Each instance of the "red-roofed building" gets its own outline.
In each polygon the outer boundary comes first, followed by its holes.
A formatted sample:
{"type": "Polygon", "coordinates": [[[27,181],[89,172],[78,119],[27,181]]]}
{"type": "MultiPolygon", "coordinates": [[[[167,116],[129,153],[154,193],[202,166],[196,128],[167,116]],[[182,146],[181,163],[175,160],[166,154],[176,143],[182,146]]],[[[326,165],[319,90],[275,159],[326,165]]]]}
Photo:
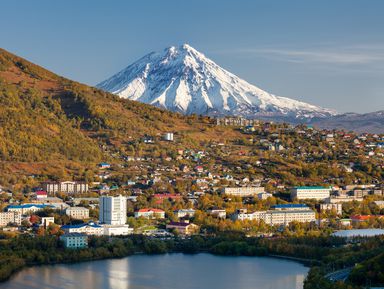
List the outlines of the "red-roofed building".
{"type": "Polygon", "coordinates": [[[38,191],[36,191],[35,194],[36,199],[44,199],[48,197],[48,195],[46,191],[40,190],[38,191]]]}
{"type": "Polygon", "coordinates": [[[162,209],[150,208],[146,208],[142,209],[139,209],[139,210],[135,212],[135,218],[137,218],[141,217],[149,219],[161,219],[165,218],[165,211],[161,210],[162,209]]]}
{"type": "Polygon", "coordinates": [[[170,222],[170,223],[166,225],[166,229],[169,230],[175,230],[180,234],[187,235],[191,235],[197,233],[199,230],[199,226],[195,224],[191,223],[181,222],[170,222]]]}
{"type": "Polygon", "coordinates": [[[378,215],[355,215],[350,217],[352,221],[352,223],[365,222],[366,222],[372,219],[377,218],[383,218],[384,216],[380,215],[376,216],[378,215]]]}
{"type": "Polygon", "coordinates": [[[164,200],[169,200],[174,201],[183,199],[182,198],[182,196],[178,194],[162,193],[164,194],[154,194],[153,197],[155,201],[156,204],[160,204],[163,203],[164,200]]]}

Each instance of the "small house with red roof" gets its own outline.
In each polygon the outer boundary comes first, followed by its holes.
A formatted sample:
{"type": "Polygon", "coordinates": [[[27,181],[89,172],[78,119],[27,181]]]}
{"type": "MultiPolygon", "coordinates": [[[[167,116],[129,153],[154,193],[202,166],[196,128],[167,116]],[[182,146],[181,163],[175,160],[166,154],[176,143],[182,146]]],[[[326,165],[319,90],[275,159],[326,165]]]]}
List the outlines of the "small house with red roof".
{"type": "Polygon", "coordinates": [[[183,235],[190,235],[198,233],[199,229],[199,226],[195,224],[186,222],[170,222],[170,223],[166,225],[166,229],[169,230],[174,230],[183,235]]]}
{"type": "Polygon", "coordinates": [[[153,219],[161,219],[165,218],[165,211],[161,210],[162,209],[150,208],[142,208],[144,209],[139,209],[139,210],[135,212],[135,218],[144,217],[142,218],[153,219]]]}
{"type": "Polygon", "coordinates": [[[38,199],[46,199],[48,196],[47,192],[42,190],[38,190],[40,191],[36,191],[35,194],[35,198],[38,199]]]}

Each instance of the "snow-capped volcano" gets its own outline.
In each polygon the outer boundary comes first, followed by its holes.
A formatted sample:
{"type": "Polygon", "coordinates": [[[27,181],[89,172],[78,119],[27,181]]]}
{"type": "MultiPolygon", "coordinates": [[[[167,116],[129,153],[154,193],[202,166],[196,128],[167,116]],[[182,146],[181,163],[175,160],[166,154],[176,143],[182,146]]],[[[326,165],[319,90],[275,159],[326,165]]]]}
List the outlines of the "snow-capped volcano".
{"type": "Polygon", "coordinates": [[[176,47],[171,47],[157,53],[153,52],[145,56],[110,78],[100,83],[97,87],[128,99],[135,100],[170,110],[187,114],[218,115],[234,115],[254,118],[258,116],[276,117],[286,117],[296,119],[304,119],[316,117],[324,117],[336,114],[334,111],[284,97],[275,96],[252,85],[224,69],[187,44],[176,47]]]}

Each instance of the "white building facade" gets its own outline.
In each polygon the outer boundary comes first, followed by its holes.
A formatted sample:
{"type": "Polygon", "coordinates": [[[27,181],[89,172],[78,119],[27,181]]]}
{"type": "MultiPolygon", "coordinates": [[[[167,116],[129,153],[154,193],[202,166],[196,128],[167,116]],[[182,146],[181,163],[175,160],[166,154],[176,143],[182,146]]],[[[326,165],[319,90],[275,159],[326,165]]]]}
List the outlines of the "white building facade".
{"type": "Polygon", "coordinates": [[[77,219],[81,220],[84,219],[88,219],[89,217],[89,210],[88,208],[80,207],[70,207],[65,210],[66,215],[67,215],[73,219],[77,219]]]}
{"type": "Polygon", "coordinates": [[[249,187],[228,187],[224,188],[224,194],[226,195],[244,197],[248,197],[255,196],[259,194],[264,192],[264,187],[253,187],[247,186],[249,187]]]}
{"type": "Polygon", "coordinates": [[[48,193],[57,193],[61,192],[69,194],[82,193],[84,193],[88,191],[88,185],[86,182],[68,181],[64,181],[62,182],[46,182],[42,183],[43,190],[44,190],[48,193]]]}
{"type": "Polygon", "coordinates": [[[127,220],[127,202],[126,197],[120,195],[116,197],[108,196],[101,196],[99,200],[99,219],[100,223],[111,225],[125,225],[127,220]]]}
{"type": "Polygon", "coordinates": [[[6,226],[10,223],[18,225],[22,224],[21,223],[21,213],[20,213],[16,211],[11,211],[7,212],[0,212],[0,226],[2,227],[6,226]]]}
{"type": "Polygon", "coordinates": [[[314,211],[309,209],[305,210],[276,210],[260,211],[256,211],[251,213],[247,213],[246,210],[238,210],[236,214],[233,216],[234,220],[255,220],[259,221],[263,220],[267,224],[272,226],[275,225],[287,225],[293,221],[300,222],[311,222],[316,220],[316,215],[314,211]]]}
{"type": "Polygon", "coordinates": [[[302,187],[296,187],[292,188],[290,197],[292,198],[290,199],[299,199],[297,200],[306,199],[310,199],[323,200],[330,197],[331,190],[332,189],[319,186],[315,186],[313,187],[309,186],[306,186],[302,187]]]}
{"type": "Polygon", "coordinates": [[[88,236],[84,234],[78,233],[72,233],[68,234],[65,234],[61,236],[60,235],[60,240],[64,243],[64,247],[67,248],[71,248],[75,249],[80,248],[87,248],[88,246],[88,236]]]}

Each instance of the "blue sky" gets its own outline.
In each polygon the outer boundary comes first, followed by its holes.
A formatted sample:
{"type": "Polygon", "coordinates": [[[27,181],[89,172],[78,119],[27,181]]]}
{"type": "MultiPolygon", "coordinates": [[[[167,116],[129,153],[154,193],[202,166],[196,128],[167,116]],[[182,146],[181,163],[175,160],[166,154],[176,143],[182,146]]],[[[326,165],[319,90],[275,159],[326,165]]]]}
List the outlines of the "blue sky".
{"type": "Polygon", "coordinates": [[[74,0],[58,1],[46,0],[32,1],[2,0],[0,8],[0,46],[62,75],[87,84],[94,85],[115,73],[147,53],[187,42],[223,67],[253,84],[272,93],[335,109],[341,112],[368,112],[384,109],[384,1],[378,0],[363,1],[359,0],[324,0],[320,1],[276,0],[236,0],[231,1],[219,0],[151,0],[129,1],[74,0]]]}

